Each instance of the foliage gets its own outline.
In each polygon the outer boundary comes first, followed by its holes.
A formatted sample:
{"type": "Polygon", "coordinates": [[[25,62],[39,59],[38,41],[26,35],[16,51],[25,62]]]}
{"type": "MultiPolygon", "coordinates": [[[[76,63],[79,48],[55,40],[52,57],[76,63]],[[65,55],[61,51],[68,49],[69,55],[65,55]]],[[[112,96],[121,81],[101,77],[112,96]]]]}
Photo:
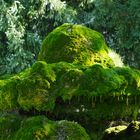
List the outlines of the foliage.
{"type": "Polygon", "coordinates": [[[139,52],[140,32],[139,26],[140,22],[139,13],[140,11],[138,7],[139,7],[140,1],[138,0],[134,0],[120,1],[116,0],[110,1],[112,0],[100,1],[100,0],[97,2],[95,2],[95,13],[96,17],[95,20],[91,26],[95,28],[95,29],[104,33],[109,44],[109,46],[113,48],[123,56],[125,63],[131,66],[138,68],[140,68],[140,63],[139,65],[140,60],[139,56],[140,56],[139,52]]]}
{"type": "Polygon", "coordinates": [[[25,46],[24,48],[25,42],[24,38],[25,34],[25,24],[21,16],[25,8],[21,4],[19,1],[14,1],[10,4],[2,0],[1,3],[1,15],[0,13],[1,21],[1,29],[2,35],[5,35],[6,37],[6,41],[5,43],[2,39],[2,42],[6,44],[2,46],[3,50],[4,55],[2,57],[4,62],[2,62],[5,67],[0,68],[5,70],[3,71],[9,73],[14,72],[18,72],[28,67],[32,65],[30,64],[34,62],[34,54],[31,52],[26,50],[25,46]],[[7,47],[6,48],[5,50],[3,47],[7,47]]]}
{"type": "Polygon", "coordinates": [[[1,50],[0,59],[0,74],[9,73],[16,73],[26,68],[31,66],[37,58],[40,48],[42,40],[45,36],[47,34],[55,28],[63,23],[67,23],[82,24],[99,31],[103,33],[110,47],[114,49],[123,56],[124,62],[129,65],[135,67],[139,68],[139,55],[139,19],[139,0],[130,1],[132,0],[125,1],[109,0],[100,0],[96,1],[92,0],[80,0],[76,1],[72,0],[36,0],[27,0],[29,1],[22,0],[18,1],[14,0],[11,1],[7,0],[2,0],[0,3],[0,52],[1,50]]]}
{"type": "Polygon", "coordinates": [[[65,3],[58,0],[48,1],[43,0],[33,1],[35,0],[23,1],[25,0],[17,1],[16,0],[10,1],[2,0],[0,3],[0,47],[1,53],[0,58],[0,70],[1,70],[0,74],[9,73],[15,73],[19,72],[24,69],[31,66],[35,61],[39,52],[42,40],[43,37],[50,31],[55,27],[64,22],[73,22],[70,17],[75,15],[75,12],[70,9],[66,11],[66,5],[65,3]],[[73,15],[71,14],[69,13],[73,13],[73,15]]]}

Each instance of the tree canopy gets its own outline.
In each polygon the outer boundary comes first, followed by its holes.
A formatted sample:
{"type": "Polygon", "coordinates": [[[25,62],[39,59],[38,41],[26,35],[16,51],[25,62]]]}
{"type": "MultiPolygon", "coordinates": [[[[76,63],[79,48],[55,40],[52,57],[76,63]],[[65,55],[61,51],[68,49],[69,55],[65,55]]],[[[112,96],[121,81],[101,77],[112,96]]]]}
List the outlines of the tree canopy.
{"type": "Polygon", "coordinates": [[[83,24],[104,34],[108,44],[110,47],[116,50],[116,52],[120,53],[123,59],[124,59],[124,63],[129,65],[133,67],[140,68],[140,49],[139,45],[140,39],[140,26],[139,28],[140,20],[140,8],[139,10],[140,0],[125,0],[121,1],[115,0],[68,0],[20,0],[1,0],[0,5],[0,62],[0,74],[9,73],[15,73],[19,72],[24,69],[31,66],[35,61],[39,52],[42,40],[43,40],[44,36],[54,29],[56,27],[64,23],[83,24]]]}

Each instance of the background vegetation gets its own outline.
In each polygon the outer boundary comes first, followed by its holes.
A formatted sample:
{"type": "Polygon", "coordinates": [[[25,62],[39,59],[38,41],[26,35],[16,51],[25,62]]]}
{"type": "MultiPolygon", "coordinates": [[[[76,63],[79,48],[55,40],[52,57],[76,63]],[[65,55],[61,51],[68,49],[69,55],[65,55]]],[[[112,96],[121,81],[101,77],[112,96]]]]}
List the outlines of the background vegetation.
{"type": "Polygon", "coordinates": [[[121,54],[123,59],[124,59],[124,63],[136,68],[140,68],[140,18],[140,7],[139,9],[140,1],[138,0],[1,0],[0,3],[0,75],[7,73],[15,73],[19,72],[24,69],[31,66],[37,58],[40,49],[41,43],[45,36],[56,27],[66,22],[70,23],[79,24],[83,24],[104,34],[107,42],[111,48],[115,49],[119,53],[121,54]]]}

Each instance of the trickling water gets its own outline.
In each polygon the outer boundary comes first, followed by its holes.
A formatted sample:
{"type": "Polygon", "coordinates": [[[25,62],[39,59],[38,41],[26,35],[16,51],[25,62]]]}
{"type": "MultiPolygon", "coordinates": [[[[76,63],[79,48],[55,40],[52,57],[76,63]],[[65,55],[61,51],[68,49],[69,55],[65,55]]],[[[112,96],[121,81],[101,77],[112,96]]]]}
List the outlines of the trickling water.
{"type": "Polygon", "coordinates": [[[129,104],[129,100],[127,96],[126,98],[126,104],[128,107],[129,104]]]}
{"type": "Polygon", "coordinates": [[[121,97],[117,96],[118,101],[121,99],[119,98],[121,97]]]}

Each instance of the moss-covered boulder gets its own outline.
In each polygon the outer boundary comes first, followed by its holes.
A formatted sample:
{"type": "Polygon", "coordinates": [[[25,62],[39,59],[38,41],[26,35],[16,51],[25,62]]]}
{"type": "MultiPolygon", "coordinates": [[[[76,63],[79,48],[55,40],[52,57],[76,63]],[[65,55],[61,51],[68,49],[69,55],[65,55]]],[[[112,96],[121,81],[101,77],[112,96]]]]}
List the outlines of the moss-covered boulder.
{"type": "MultiPolygon", "coordinates": [[[[48,63],[54,63],[58,62],[63,61],[70,63],[78,64],[83,65],[90,66],[94,64],[99,64],[99,63],[105,66],[111,67],[117,65],[113,60],[115,60],[112,56],[118,55],[116,54],[108,48],[102,35],[99,33],[84,26],[80,25],[67,24],[63,24],[63,25],[57,28],[48,35],[45,39],[43,43],[43,45],[39,55],[38,60],[45,61],[48,63]]],[[[120,60],[119,66],[121,62],[121,66],[123,64],[120,60]]]]}
{"type": "MultiPolygon", "coordinates": [[[[121,59],[116,61],[117,55],[106,46],[103,36],[101,34],[86,27],[79,25],[64,24],[56,29],[45,38],[38,60],[43,60],[41,61],[37,61],[31,68],[27,69],[20,73],[6,78],[2,77],[0,80],[0,112],[16,111],[25,114],[32,115],[45,114],[50,119],[57,119],[62,120],[64,119],[77,121],[87,128],[92,128],[92,123],[96,121],[97,122],[101,120],[109,120],[121,118],[136,118],[139,112],[140,104],[140,71],[123,66],[121,59]]],[[[56,133],[56,127],[59,127],[56,122],[51,124],[51,134],[47,135],[45,132],[44,127],[42,129],[42,120],[45,118],[41,116],[36,119],[36,117],[30,118],[22,122],[22,126],[16,134],[16,139],[26,136],[22,132],[28,127],[28,131],[34,132],[34,129],[37,130],[37,137],[48,137],[51,135],[50,139],[58,137],[53,133],[53,129],[56,133]],[[27,126],[28,122],[32,122],[35,127],[27,126]]],[[[27,137],[27,139],[34,139],[34,136],[31,132],[27,137]]],[[[64,127],[65,129],[64,133],[68,133],[70,128],[64,127]]],[[[63,121],[59,124],[65,124],[69,125],[69,122],[63,121]]],[[[78,133],[80,128],[73,128],[78,133]]],[[[70,134],[78,139],[74,134],[70,134]]],[[[80,139],[82,139],[79,134],[80,139]]]]}
{"type": "Polygon", "coordinates": [[[90,138],[83,127],[82,127],[77,123],[64,120],[60,121],[52,121],[47,118],[44,116],[37,116],[26,118],[24,118],[20,116],[17,114],[4,114],[0,116],[0,140],[46,140],[44,139],[51,140],[57,140],[61,139],[62,140],[79,140],[77,139],[84,140],[90,140],[90,138]]]}
{"type": "Polygon", "coordinates": [[[119,117],[124,118],[128,116],[134,118],[137,116],[140,105],[139,100],[140,87],[139,83],[140,79],[140,75],[139,71],[134,70],[125,67],[121,68],[105,68],[101,65],[97,64],[88,67],[76,65],[65,62],[61,62],[57,63],[49,64],[43,61],[38,61],[30,68],[8,79],[4,79],[0,80],[0,110],[4,111],[15,110],[13,109],[28,111],[35,110],[40,112],[43,111],[52,113],[55,117],[59,116],[62,120],[65,115],[65,117],[78,119],[81,114],[83,117],[90,116],[84,119],[92,120],[109,119],[114,119],[119,117]],[[69,117],[73,115],[75,117],[69,117]]]}
{"type": "Polygon", "coordinates": [[[140,138],[140,122],[132,122],[127,126],[118,126],[109,128],[105,130],[104,135],[102,139],[103,140],[139,140],[140,138]]]}

